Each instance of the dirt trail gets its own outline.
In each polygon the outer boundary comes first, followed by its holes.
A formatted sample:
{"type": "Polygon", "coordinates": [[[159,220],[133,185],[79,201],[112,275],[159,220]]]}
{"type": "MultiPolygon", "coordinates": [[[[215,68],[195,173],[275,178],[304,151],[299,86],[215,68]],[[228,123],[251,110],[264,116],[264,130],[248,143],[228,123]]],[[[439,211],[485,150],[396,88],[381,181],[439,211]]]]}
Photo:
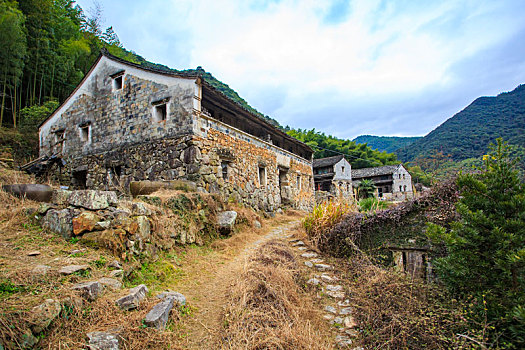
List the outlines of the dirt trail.
{"type": "Polygon", "coordinates": [[[245,263],[251,254],[266,241],[277,238],[284,238],[290,235],[291,229],[299,223],[298,217],[289,218],[273,227],[268,232],[258,236],[252,235],[235,249],[227,249],[223,252],[215,252],[203,258],[197,258],[184,268],[188,278],[174,285],[173,289],[183,293],[191,306],[190,315],[184,316],[179,324],[181,336],[180,345],[186,349],[213,349],[217,339],[223,336],[221,329],[221,315],[226,304],[228,292],[245,263]]]}

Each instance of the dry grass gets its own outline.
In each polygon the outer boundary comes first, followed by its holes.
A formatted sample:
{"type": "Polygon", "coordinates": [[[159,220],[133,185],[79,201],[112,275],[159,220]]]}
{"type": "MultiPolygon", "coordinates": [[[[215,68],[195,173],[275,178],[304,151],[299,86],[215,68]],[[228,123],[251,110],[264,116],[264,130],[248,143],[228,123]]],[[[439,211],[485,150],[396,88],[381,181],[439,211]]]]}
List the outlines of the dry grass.
{"type": "Polygon", "coordinates": [[[230,293],[230,300],[223,315],[224,331],[225,336],[217,346],[226,349],[325,349],[332,347],[322,330],[326,328],[315,308],[311,297],[299,287],[298,281],[299,277],[298,266],[293,254],[286,245],[277,241],[270,241],[259,248],[248,262],[232,287],[230,293]]]}

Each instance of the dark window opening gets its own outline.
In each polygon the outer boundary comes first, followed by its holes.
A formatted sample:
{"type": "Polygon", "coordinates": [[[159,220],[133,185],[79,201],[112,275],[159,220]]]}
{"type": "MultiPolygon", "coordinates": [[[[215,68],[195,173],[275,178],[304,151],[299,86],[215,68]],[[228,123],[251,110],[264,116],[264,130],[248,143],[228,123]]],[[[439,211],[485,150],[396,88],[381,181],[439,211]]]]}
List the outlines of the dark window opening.
{"type": "Polygon", "coordinates": [[[167,104],[161,104],[156,106],[155,107],[155,120],[158,121],[165,121],[167,117],[167,104]]]}
{"type": "Polygon", "coordinates": [[[123,75],[116,77],[113,80],[113,88],[114,90],[118,90],[122,89],[123,83],[123,75]]]}
{"type": "Polygon", "coordinates": [[[83,170],[79,171],[74,171],[73,174],[73,187],[80,189],[86,189],[87,187],[87,170],[83,170]]]}
{"type": "Polygon", "coordinates": [[[297,175],[296,186],[298,190],[301,190],[301,176],[299,175],[297,175]]]}
{"type": "Polygon", "coordinates": [[[80,128],[80,138],[82,142],[88,142],[90,138],[90,125],[88,124],[84,125],[81,125],[80,128]]]}
{"type": "Polygon", "coordinates": [[[228,162],[224,161],[221,162],[221,167],[222,177],[224,180],[228,180],[228,169],[229,165],[228,162]]]}
{"type": "Polygon", "coordinates": [[[119,187],[120,185],[120,179],[122,170],[122,166],[114,166],[116,167],[111,167],[107,169],[107,172],[108,184],[114,187],[119,187]]]}
{"type": "Polygon", "coordinates": [[[266,168],[262,167],[259,167],[258,170],[259,178],[259,182],[260,186],[266,186],[266,168]]]}

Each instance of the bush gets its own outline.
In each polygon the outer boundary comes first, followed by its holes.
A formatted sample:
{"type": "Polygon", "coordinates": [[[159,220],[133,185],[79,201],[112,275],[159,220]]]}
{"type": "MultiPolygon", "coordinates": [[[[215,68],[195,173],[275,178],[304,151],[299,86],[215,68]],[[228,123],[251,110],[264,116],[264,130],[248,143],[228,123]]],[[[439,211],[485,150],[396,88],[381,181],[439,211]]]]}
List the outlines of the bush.
{"type": "Polygon", "coordinates": [[[380,210],[384,209],[388,207],[389,203],[384,201],[380,201],[375,197],[368,197],[370,198],[366,198],[359,201],[359,211],[362,212],[375,212],[376,210],[380,210]]]}

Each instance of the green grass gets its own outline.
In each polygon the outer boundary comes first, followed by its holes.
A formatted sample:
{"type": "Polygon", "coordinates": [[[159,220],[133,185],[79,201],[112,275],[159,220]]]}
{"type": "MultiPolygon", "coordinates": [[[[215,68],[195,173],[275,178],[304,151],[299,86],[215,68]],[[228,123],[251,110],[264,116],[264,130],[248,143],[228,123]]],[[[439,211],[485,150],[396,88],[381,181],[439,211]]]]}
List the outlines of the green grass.
{"type": "Polygon", "coordinates": [[[185,273],[174,265],[163,256],[156,261],[143,263],[140,268],[132,272],[124,281],[124,285],[129,288],[141,284],[145,284],[148,288],[151,291],[164,289],[179,279],[185,276],[185,273]]]}

